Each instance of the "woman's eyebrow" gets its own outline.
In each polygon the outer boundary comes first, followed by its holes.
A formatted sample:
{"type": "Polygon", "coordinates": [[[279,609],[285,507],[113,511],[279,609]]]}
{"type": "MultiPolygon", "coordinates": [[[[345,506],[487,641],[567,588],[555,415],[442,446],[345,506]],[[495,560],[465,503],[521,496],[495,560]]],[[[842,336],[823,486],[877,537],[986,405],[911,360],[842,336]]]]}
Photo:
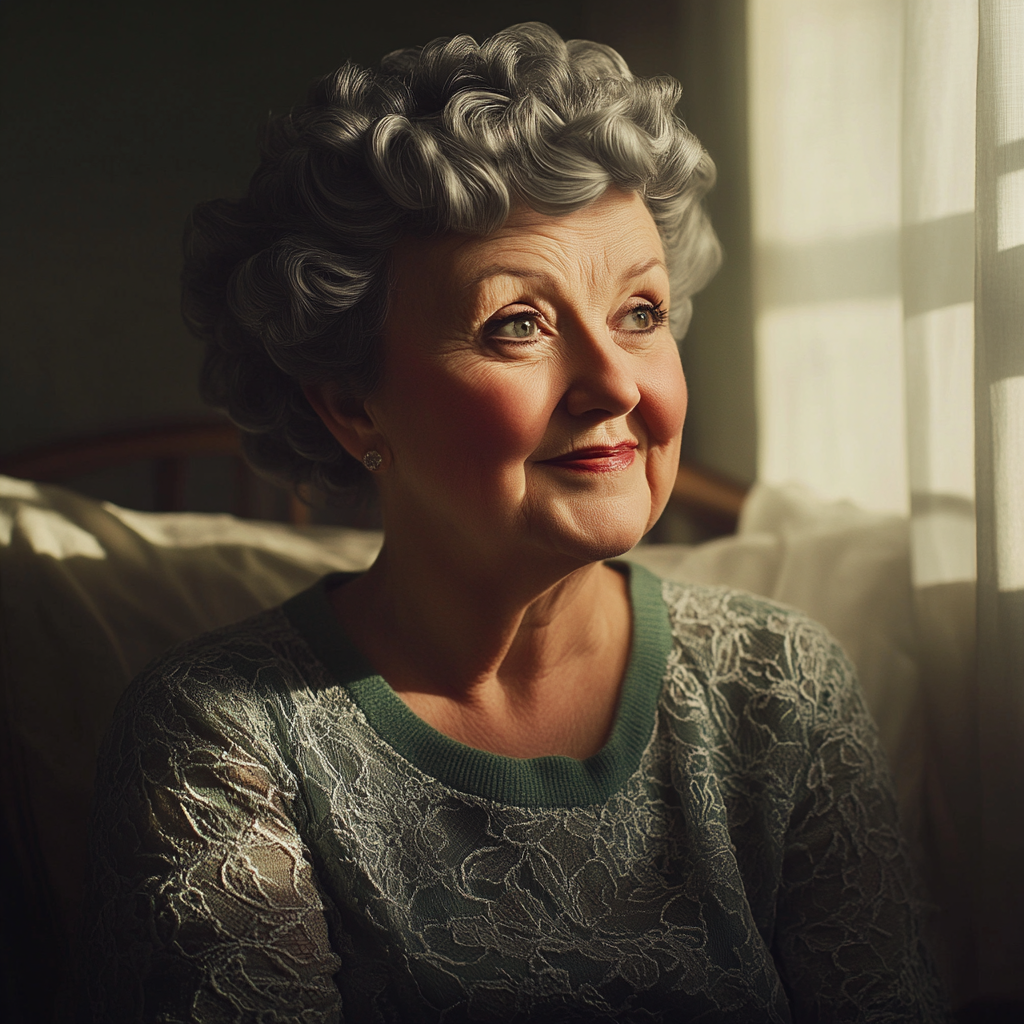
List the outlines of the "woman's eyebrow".
{"type": "Polygon", "coordinates": [[[498,264],[490,264],[466,282],[465,289],[471,289],[494,277],[533,278],[542,278],[551,277],[548,273],[529,269],[498,264]]]}
{"type": "Polygon", "coordinates": [[[644,275],[654,268],[659,267],[667,273],[667,267],[663,259],[657,256],[654,256],[645,261],[637,264],[625,271],[621,279],[623,281],[633,280],[644,275]]]}
{"type": "MultiPolygon", "coordinates": [[[[478,286],[490,278],[503,276],[522,279],[529,278],[548,278],[552,276],[549,272],[498,264],[490,264],[468,280],[465,287],[471,289],[478,286]]],[[[654,256],[627,269],[621,276],[620,280],[625,282],[642,276],[658,266],[667,272],[667,266],[662,258],[654,256]]]]}

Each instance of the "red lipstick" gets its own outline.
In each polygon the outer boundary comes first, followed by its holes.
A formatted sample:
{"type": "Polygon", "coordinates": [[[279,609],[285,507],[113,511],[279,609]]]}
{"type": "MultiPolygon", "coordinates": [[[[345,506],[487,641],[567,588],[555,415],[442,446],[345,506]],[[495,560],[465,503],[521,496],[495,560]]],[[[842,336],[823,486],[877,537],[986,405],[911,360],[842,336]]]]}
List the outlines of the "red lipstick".
{"type": "Polygon", "coordinates": [[[628,441],[609,446],[593,446],[574,450],[547,460],[543,460],[543,464],[551,465],[566,469],[585,472],[613,472],[631,467],[635,457],[636,441],[628,441]]]}

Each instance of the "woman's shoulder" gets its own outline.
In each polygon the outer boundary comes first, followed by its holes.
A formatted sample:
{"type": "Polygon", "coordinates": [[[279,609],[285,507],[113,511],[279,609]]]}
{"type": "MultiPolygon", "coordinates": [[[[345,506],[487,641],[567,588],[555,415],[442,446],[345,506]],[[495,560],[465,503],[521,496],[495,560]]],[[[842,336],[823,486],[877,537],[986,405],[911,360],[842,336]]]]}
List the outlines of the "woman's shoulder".
{"type": "Polygon", "coordinates": [[[843,649],[827,629],[800,610],[751,593],[724,586],[661,581],[674,643],[669,669],[670,691],[683,699],[703,699],[716,704],[724,701],[735,710],[779,720],[787,714],[804,728],[814,728],[837,717],[866,716],[855,669],[843,649]]]}
{"type": "Polygon", "coordinates": [[[179,642],[148,664],[130,683],[117,704],[107,742],[130,733],[138,743],[145,737],[157,739],[179,724],[194,732],[237,736],[268,731],[274,707],[284,707],[298,688],[315,687],[324,670],[280,606],[257,613],[246,619],[179,642]]]}
{"type": "Polygon", "coordinates": [[[235,623],[180,641],[148,664],[132,682],[131,689],[142,692],[167,686],[187,688],[198,686],[228,692],[256,692],[271,689],[291,675],[305,668],[308,652],[300,636],[279,605],[261,612],[235,623]]]}

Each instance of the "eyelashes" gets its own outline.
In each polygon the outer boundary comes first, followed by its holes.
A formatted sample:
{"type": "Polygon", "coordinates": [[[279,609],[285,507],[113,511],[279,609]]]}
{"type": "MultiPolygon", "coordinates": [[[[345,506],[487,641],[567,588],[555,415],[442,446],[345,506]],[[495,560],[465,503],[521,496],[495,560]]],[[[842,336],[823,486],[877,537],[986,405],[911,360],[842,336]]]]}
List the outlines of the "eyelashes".
{"type": "Polygon", "coordinates": [[[631,333],[648,333],[665,324],[668,319],[668,314],[663,305],[664,301],[660,300],[656,303],[641,303],[628,312],[625,317],[631,317],[646,316],[649,322],[639,329],[631,333]]]}
{"type": "Polygon", "coordinates": [[[540,332],[540,315],[530,312],[519,312],[510,316],[490,321],[485,325],[484,332],[486,337],[503,343],[520,344],[530,344],[537,340],[540,332]]]}
{"type": "MultiPolygon", "coordinates": [[[[541,333],[541,315],[529,309],[489,321],[484,325],[484,337],[506,345],[530,345],[536,343],[541,333]]],[[[642,301],[624,313],[619,321],[620,329],[629,334],[647,335],[663,326],[668,320],[668,314],[661,299],[654,303],[642,301]],[[632,322],[633,326],[624,326],[632,322]]]]}

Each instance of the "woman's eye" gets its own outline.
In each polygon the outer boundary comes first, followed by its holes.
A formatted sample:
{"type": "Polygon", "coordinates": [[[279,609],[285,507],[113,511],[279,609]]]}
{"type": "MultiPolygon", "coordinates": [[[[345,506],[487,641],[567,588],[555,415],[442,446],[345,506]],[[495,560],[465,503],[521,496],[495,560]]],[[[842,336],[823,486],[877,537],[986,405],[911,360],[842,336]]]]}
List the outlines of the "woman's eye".
{"type": "Polygon", "coordinates": [[[503,341],[513,341],[518,342],[534,340],[539,333],[539,325],[536,318],[528,315],[518,315],[496,323],[487,331],[490,337],[503,341]]]}
{"type": "Polygon", "coordinates": [[[659,306],[649,305],[642,305],[635,308],[626,314],[622,321],[622,325],[625,330],[639,333],[650,331],[664,323],[666,318],[665,312],[659,306]]]}

